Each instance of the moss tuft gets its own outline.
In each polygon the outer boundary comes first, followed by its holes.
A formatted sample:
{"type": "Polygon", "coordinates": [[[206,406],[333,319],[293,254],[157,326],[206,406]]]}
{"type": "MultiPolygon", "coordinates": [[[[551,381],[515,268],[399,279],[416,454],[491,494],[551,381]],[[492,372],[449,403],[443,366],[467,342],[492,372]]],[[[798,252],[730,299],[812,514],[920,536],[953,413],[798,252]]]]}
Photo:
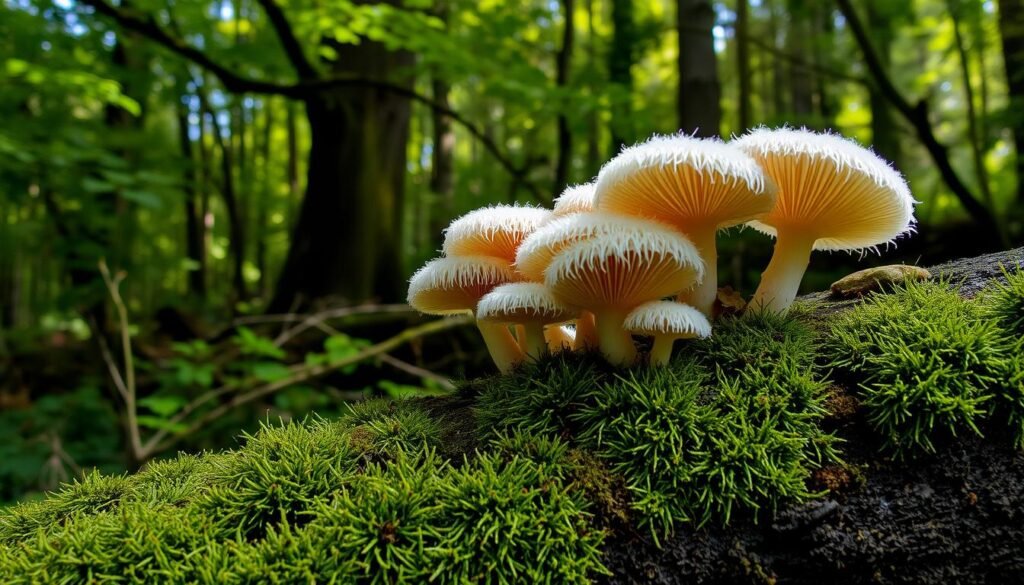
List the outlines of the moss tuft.
{"type": "Polygon", "coordinates": [[[349,427],[347,431],[349,446],[368,460],[381,460],[391,458],[395,453],[413,451],[426,447],[439,447],[441,429],[437,422],[421,408],[407,401],[395,401],[379,399],[361,402],[350,407],[350,411],[340,419],[340,425],[349,427]]]}
{"type": "Polygon", "coordinates": [[[1007,364],[1003,337],[995,322],[984,318],[982,307],[963,298],[946,283],[910,283],[887,295],[872,295],[861,305],[839,316],[832,325],[831,352],[837,356],[833,364],[858,384],[870,423],[881,432],[886,443],[899,455],[919,450],[934,451],[936,433],[980,433],[978,426],[993,396],[992,392],[1007,364]]]}

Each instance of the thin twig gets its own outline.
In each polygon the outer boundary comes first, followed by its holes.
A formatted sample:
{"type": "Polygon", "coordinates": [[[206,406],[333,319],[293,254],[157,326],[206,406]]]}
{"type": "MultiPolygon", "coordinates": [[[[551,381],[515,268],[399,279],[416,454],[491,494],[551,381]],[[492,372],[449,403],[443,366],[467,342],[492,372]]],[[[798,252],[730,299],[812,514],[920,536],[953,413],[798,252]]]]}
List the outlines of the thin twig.
{"type": "MultiPolygon", "coordinates": [[[[125,400],[125,407],[130,444],[134,458],[138,461],[143,451],[139,425],[137,417],[135,370],[127,310],[119,291],[119,286],[124,277],[123,273],[112,276],[104,258],[98,264],[100,272],[108,292],[117,312],[121,339],[124,374],[123,384],[119,388],[124,390],[122,394],[125,400]]],[[[102,334],[98,336],[101,341],[101,351],[104,351],[105,344],[102,334]]],[[[106,353],[109,358],[109,349],[106,353]]]]}
{"type": "MultiPolygon", "coordinates": [[[[169,448],[185,437],[191,435],[205,427],[206,425],[238,407],[296,384],[315,379],[340,368],[359,363],[388,352],[408,342],[420,337],[471,324],[473,320],[470,316],[437,320],[407,329],[394,336],[352,355],[324,364],[297,364],[289,368],[291,373],[287,378],[258,386],[248,392],[237,395],[203,414],[182,431],[171,435],[167,430],[161,430],[154,434],[143,448],[143,453],[147,458],[169,448]]],[[[191,402],[170,420],[169,427],[184,421],[188,415],[207,403],[231,391],[234,387],[226,386],[205,393],[191,402]]]]}
{"type": "Polygon", "coordinates": [[[394,357],[389,354],[381,354],[379,360],[398,369],[417,377],[433,381],[446,390],[451,391],[455,390],[456,386],[447,378],[429,370],[404,361],[394,357]]]}

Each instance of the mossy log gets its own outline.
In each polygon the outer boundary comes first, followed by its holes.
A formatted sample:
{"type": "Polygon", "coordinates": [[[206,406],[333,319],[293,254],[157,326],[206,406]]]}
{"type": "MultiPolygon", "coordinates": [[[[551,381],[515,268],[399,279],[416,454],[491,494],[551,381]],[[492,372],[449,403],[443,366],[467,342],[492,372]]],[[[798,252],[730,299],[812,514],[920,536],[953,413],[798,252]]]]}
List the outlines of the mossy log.
{"type": "MultiPolygon", "coordinates": [[[[890,459],[866,424],[862,411],[848,400],[834,401],[830,421],[841,439],[845,468],[823,469],[814,476],[820,487],[830,492],[822,498],[780,509],[775,517],[753,522],[733,522],[729,527],[682,528],[659,549],[643,539],[619,538],[607,544],[605,562],[613,574],[608,583],[804,583],[808,584],[913,583],[1024,583],[1024,454],[988,431],[985,438],[966,437],[942,446],[936,454],[898,460],[890,459]]],[[[933,277],[956,285],[960,293],[971,298],[1006,273],[1024,265],[1024,247],[1008,251],[955,261],[928,268],[933,277]]],[[[819,317],[847,309],[861,301],[838,298],[827,291],[804,296],[819,317]]]]}
{"type": "Polygon", "coordinates": [[[828,292],[806,296],[789,319],[771,315],[719,320],[714,337],[683,347],[669,367],[616,371],[594,354],[561,354],[504,375],[464,383],[453,396],[399,402],[373,401],[357,405],[342,419],[270,426],[233,451],[154,462],[133,476],[89,476],[44,500],[0,511],[0,582],[261,583],[491,583],[1023,583],[1024,573],[1024,341],[1014,340],[1024,328],[1024,248],[929,268],[940,284],[912,285],[880,298],[835,299],[828,292]],[[893,397],[886,385],[907,382],[902,373],[855,378],[868,358],[889,360],[889,345],[865,346],[879,339],[914,345],[918,329],[932,342],[908,352],[910,363],[924,355],[938,406],[919,394],[910,397],[909,416],[888,417],[893,397]],[[963,301],[1010,277],[1004,301],[963,301]],[[902,311],[902,299],[928,309],[902,311]],[[959,381],[960,370],[976,382],[959,381]]]}

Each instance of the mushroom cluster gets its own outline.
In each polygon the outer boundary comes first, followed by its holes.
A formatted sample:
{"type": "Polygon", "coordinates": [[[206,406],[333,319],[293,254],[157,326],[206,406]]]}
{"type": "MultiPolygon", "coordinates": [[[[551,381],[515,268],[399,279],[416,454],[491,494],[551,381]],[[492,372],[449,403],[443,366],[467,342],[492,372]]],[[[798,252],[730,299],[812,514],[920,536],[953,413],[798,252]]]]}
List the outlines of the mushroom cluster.
{"type": "Polygon", "coordinates": [[[639,358],[633,334],[654,337],[648,360],[655,365],[667,364],[676,339],[709,337],[717,291],[716,233],[722,229],[745,224],[777,238],[773,256],[750,303],[752,310],[785,312],[793,301],[813,250],[869,250],[912,231],[914,201],[902,176],[873,152],[837,135],[806,130],[761,128],[728,142],[684,135],[658,136],[626,149],[603,166],[594,182],[570,187],[556,199],[553,210],[524,206],[499,205],[478,209],[454,221],[445,232],[442,257],[430,261],[411,277],[408,300],[414,308],[428,314],[473,313],[495,365],[505,372],[523,360],[550,351],[597,349],[614,365],[630,366],[639,358]]]}

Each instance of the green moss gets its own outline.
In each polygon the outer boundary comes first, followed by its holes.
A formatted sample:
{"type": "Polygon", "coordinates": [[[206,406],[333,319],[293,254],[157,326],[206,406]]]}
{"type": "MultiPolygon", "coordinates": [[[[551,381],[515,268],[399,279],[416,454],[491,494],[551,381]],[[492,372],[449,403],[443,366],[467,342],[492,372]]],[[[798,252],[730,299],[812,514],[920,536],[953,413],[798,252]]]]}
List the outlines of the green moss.
{"type": "Polygon", "coordinates": [[[1009,339],[1024,339],[1024,268],[1018,268],[1014,271],[1004,270],[1005,283],[997,281],[987,290],[984,296],[984,303],[987,313],[996,320],[999,327],[1005,331],[1009,339]]]}
{"type": "Polygon", "coordinates": [[[367,459],[386,459],[395,453],[413,451],[425,446],[438,447],[441,433],[438,423],[419,407],[407,401],[394,401],[381,399],[361,402],[350,407],[350,411],[339,420],[341,426],[346,426],[349,445],[367,459]]]}
{"type": "Polygon", "coordinates": [[[1024,449],[1024,269],[1020,268],[1014,271],[1004,271],[1005,283],[997,281],[983,293],[982,302],[987,315],[995,320],[1002,333],[1002,337],[1007,348],[1007,358],[1004,371],[1000,378],[1001,382],[996,389],[996,398],[993,402],[993,411],[997,418],[1007,424],[1012,433],[1014,446],[1018,449],[1024,449]]]}
{"type": "Polygon", "coordinates": [[[946,283],[907,283],[892,294],[871,296],[861,305],[839,316],[833,324],[829,351],[837,357],[833,363],[858,385],[870,422],[883,436],[885,442],[899,454],[920,450],[933,451],[936,434],[980,433],[978,425],[987,412],[992,393],[1007,365],[1004,337],[994,321],[986,318],[982,306],[964,299],[946,283]]]}

